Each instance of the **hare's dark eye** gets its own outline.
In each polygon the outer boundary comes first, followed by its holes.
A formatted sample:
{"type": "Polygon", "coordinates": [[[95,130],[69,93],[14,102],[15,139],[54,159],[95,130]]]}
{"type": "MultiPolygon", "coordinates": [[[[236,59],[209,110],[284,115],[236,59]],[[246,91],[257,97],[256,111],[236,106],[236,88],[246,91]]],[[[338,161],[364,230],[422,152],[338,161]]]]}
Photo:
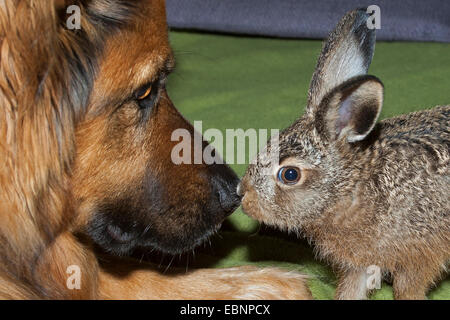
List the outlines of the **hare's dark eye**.
{"type": "Polygon", "coordinates": [[[278,180],[284,184],[291,185],[295,184],[300,180],[301,174],[300,169],[296,167],[282,167],[278,172],[278,180]]]}

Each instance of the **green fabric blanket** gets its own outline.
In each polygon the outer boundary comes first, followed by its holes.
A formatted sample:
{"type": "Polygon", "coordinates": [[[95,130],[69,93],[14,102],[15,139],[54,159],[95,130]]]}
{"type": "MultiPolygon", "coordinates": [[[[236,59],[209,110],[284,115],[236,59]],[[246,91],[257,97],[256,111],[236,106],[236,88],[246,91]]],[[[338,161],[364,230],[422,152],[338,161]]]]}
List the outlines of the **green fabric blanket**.
{"type": "MultiPolygon", "coordinates": [[[[168,91],[175,105],[188,120],[203,120],[203,130],[210,128],[226,129],[247,128],[261,129],[284,128],[300,116],[306,103],[308,87],[321,46],[321,41],[311,40],[286,40],[177,32],[171,31],[170,37],[177,61],[177,70],[169,77],[168,91]]],[[[188,267],[206,267],[215,268],[242,265],[275,266],[299,271],[310,275],[309,284],[315,299],[332,299],[335,291],[336,279],[330,267],[322,261],[316,260],[312,249],[304,240],[262,226],[248,217],[239,209],[227,220],[219,234],[211,240],[211,246],[197,249],[194,257],[190,256],[188,267]]],[[[377,42],[374,59],[369,73],[378,76],[385,84],[385,99],[382,118],[450,103],[450,45],[437,43],[377,42]]],[[[450,299],[450,276],[431,290],[428,297],[432,299],[450,299]]],[[[391,285],[383,284],[382,288],[371,297],[377,299],[393,299],[391,285]]],[[[241,177],[245,171],[246,165],[231,165],[241,177]]]]}

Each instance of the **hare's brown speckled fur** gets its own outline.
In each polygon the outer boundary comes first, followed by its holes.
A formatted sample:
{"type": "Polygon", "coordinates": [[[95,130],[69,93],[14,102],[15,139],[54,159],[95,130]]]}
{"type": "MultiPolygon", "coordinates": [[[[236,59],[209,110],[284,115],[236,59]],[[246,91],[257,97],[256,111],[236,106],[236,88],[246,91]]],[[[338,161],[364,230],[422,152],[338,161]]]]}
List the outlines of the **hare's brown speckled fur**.
{"type": "Polygon", "coordinates": [[[374,52],[375,32],[366,27],[367,14],[362,10],[355,10],[343,17],[324,45],[312,80],[305,114],[292,125],[281,133],[278,146],[268,144],[268,149],[279,148],[279,165],[273,167],[269,153],[261,153],[249,167],[238,190],[243,197],[243,208],[247,214],[268,224],[304,235],[311,240],[319,255],[331,263],[339,276],[336,299],[362,299],[367,297],[367,267],[377,265],[383,274],[392,276],[395,299],[423,299],[428,289],[445,273],[450,256],[450,209],[449,184],[450,106],[442,106],[377,122],[383,101],[383,86],[377,78],[366,74],[374,52]],[[299,167],[301,178],[295,185],[285,185],[276,178],[279,168],[286,166],[299,167]],[[273,174],[266,175],[268,166],[273,174]]]}

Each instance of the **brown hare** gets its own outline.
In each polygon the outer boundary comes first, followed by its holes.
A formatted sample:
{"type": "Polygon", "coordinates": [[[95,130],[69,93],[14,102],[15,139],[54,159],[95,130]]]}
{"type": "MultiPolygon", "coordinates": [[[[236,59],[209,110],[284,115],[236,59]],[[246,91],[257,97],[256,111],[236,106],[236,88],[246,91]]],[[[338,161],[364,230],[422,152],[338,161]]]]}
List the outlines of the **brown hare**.
{"type": "Polygon", "coordinates": [[[364,10],[354,10],[345,15],[324,44],[310,86],[305,114],[288,128],[280,133],[278,144],[268,143],[266,152],[260,153],[248,169],[237,191],[243,198],[243,209],[250,216],[268,224],[303,235],[311,241],[320,257],[330,262],[339,276],[336,299],[365,299],[368,294],[368,270],[376,266],[382,276],[392,276],[395,299],[423,299],[428,289],[443,275],[450,256],[450,201],[449,184],[450,106],[440,106],[429,110],[403,115],[376,123],[383,103],[383,85],[378,78],[366,74],[373,55],[375,43],[375,31],[366,26],[368,16],[364,10]],[[275,153],[280,160],[273,161],[275,153]]]}

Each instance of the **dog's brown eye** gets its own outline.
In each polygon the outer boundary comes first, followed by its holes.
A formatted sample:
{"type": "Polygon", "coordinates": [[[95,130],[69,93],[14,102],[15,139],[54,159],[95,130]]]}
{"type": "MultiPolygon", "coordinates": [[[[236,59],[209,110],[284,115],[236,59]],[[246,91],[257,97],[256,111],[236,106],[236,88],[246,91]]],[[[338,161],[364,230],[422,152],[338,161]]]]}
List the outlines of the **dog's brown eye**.
{"type": "Polygon", "coordinates": [[[142,110],[151,110],[155,102],[158,95],[159,88],[160,86],[158,82],[153,82],[153,83],[143,86],[138,90],[136,91],[134,96],[137,103],[142,110]]]}
{"type": "Polygon", "coordinates": [[[137,100],[142,100],[148,97],[150,94],[152,90],[152,85],[148,86],[147,88],[143,88],[143,90],[146,90],[143,93],[141,92],[138,93],[137,100]]]}
{"type": "Polygon", "coordinates": [[[300,169],[296,167],[282,167],[278,172],[278,180],[284,184],[291,185],[295,184],[300,180],[301,174],[300,169]]]}

